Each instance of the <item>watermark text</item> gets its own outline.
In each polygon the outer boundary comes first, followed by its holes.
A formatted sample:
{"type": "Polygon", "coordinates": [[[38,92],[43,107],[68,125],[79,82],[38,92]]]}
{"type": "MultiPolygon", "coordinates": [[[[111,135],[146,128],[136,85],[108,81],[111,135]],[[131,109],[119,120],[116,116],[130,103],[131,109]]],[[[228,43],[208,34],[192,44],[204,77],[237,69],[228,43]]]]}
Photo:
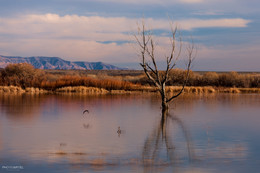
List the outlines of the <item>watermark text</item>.
{"type": "Polygon", "coordinates": [[[1,166],[1,168],[7,171],[19,171],[24,169],[24,167],[20,165],[5,165],[1,166]]]}

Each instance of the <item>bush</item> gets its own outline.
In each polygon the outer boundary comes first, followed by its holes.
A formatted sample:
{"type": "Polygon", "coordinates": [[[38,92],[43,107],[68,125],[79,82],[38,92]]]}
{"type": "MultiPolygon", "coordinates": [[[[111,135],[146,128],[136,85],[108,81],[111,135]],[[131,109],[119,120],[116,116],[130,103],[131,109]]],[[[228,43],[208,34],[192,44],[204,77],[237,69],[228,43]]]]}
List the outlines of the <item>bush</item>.
{"type": "Polygon", "coordinates": [[[185,80],[185,78],[186,74],[184,70],[178,69],[174,69],[170,71],[169,74],[169,79],[167,83],[167,85],[182,85],[184,80],[185,80]]]}
{"type": "Polygon", "coordinates": [[[21,63],[17,64],[9,64],[5,69],[1,71],[1,80],[2,78],[1,84],[11,86],[9,85],[19,86],[23,88],[34,86],[36,87],[36,86],[40,84],[41,80],[43,80],[44,72],[40,70],[36,69],[31,65],[26,63],[21,63]]]}
{"type": "MultiPolygon", "coordinates": [[[[53,72],[45,71],[39,69],[35,69],[32,65],[24,63],[18,64],[11,64],[1,71],[0,74],[1,79],[0,81],[0,85],[5,86],[11,86],[9,85],[19,86],[23,88],[30,87],[40,88],[48,90],[55,90],[58,88],[73,86],[81,86],[103,88],[107,90],[134,90],[140,88],[140,84],[143,85],[149,85],[153,86],[154,84],[148,79],[144,73],[137,72],[135,71],[126,73],[127,75],[132,74],[138,74],[138,76],[130,77],[126,77],[124,73],[120,72],[116,72],[117,76],[112,74],[115,72],[109,71],[110,75],[106,74],[108,71],[91,71],[92,73],[96,73],[96,75],[92,74],[91,73],[92,77],[86,77],[86,74],[90,76],[88,71],[73,71],[59,70],[53,72]]],[[[243,74],[235,72],[225,73],[207,72],[203,74],[196,72],[190,71],[189,79],[187,85],[188,86],[205,86],[228,87],[239,87],[243,88],[252,87],[260,87],[260,74],[243,74]]],[[[169,86],[177,85],[182,85],[186,77],[186,73],[187,71],[179,69],[174,69],[169,72],[169,79],[166,84],[169,86]]]]}
{"type": "Polygon", "coordinates": [[[75,76],[63,76],[58,79],[54,81],[43,81],[40,86],[40,88],[46,89],[49,90],[55,90],[58,88],[66,87],[71,86],[81,86],[92,87],[103,88],[107,90],[129,90],[137,88],[139,86],[129,82],[124,81],[109,79],[97,79],[89,77],[75,76]]]}
{"type": "MultiPolygon", "coordinates": [[[[260,87],[260,75],[258,74],[246,74],[234,72],[224,73],[211,72],[207,72],[203,74],[201,74],[197,72],[190,71],[189,78],[188,83],[187,81],[187,86],[206,86],[227,87],[234,87],[245,88],[256,87],[254,88],[260,87]]],[[[169,86],[176,86],[183,85],[183,83],[186,77],[186,73],[187,71],[179,69],[175,69],[170,71],[169,75],[169,79],[166,84],[169,86]]],[[[142,85],[147,84],[154,85],[147,81],[149,81],[146,76],[141,77],[136,83],[141,83],[142,85]]]]}
{"type": "Polygon", "coordinates": [[[219,75],[215,72],[209,72],[205,73],[202,77],[202,82],[204,86],[216,86],[218,85],[219,75]]]}

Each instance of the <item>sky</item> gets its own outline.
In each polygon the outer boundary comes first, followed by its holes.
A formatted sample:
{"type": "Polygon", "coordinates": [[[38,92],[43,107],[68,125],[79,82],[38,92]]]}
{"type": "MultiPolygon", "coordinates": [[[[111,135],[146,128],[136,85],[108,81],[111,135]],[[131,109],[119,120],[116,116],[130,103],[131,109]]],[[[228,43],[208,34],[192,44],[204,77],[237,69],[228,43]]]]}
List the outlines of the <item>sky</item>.
{"type": "MultiPolygon", "coordinates": [[[[11,56],[39,56],[60,57],[66,60],[73,61],[84,61],[95,62],[100,61],[121,67],[125,67],[133,69],[140,69],[139,65],[140,59],[138,48],[134,40],[133,34],[137,31],[138,23],[144,20],[147,27],[153,30],[158,52],[157,61],[162,70],[165,57],[168,53],[169,47],[167,44],[171,30],[170,22],[179,27],[183,40],[184,45],[190,42],[192,37],[197,49],[196,57],[191,70],[210,71],[260,71],[260,0],[254,0],[141,0],[25,0],[0,0],[0,55],[11,56]]],[[[185,61],[185,49],[183,49],[182,59],[179,60],[180,68],[185,61]]]]}

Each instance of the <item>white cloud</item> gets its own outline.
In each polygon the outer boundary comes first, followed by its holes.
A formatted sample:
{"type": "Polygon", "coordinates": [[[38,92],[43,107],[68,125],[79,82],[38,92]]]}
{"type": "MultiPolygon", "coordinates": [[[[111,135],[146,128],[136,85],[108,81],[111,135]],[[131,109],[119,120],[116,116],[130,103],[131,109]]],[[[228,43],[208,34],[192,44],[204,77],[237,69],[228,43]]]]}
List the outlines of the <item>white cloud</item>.
{"type": "Polygon", "coordinates": [[[6,54],[3,55],[8,55],[12,56],[16,55],[23,56],[56,56],[61,57],[68,60],[77,61],[90,61],[117,62],[119,63],[124,62],[126,57],[132,57],[136,56],[133,51],[131,46],[126,45],[118,45],[114,43],[106,44],[99,43],[94,41],[67,40],[62,40],[40,39],[29,39],[27,40],[21,39],[12,41],[5,44],[0,42],[0,47],[5,50],[6,54]]]}
{"type": "Polygon", "coordinates": [[[235,18],[227,19],[229,18],[226,18],[222,19],[204,19],[206,20],[198,19],[190,19],[181,21],[177,21],[177,23],[179,23],[182,29],[189,30],[196,28],[200,28],[217,27],[227,27],[225,28],[234,27],[247,27],[248,23],[250,23],[250,20],[246,20],[241,18],[235,18]]]}
{"type": "Polygon", "coordinates": [[[186,4],[191,3],[189,4],[196,3],[201,3],[205,1],[203,0],[96,0],[94,1],[108,2],[119,3],[136,4],[155,4],[166,5],[170,5],[178,3],[184,3],[186,4]]]}
{"type": "Polygon", "coordinates": [[[191,13],[195,15],[206,16],[211,16],[224,15],[225,13],[223,11],[219,10],[208,10],[202,11],[204,10],[198,10],[198,11],[191,13]]]}
{"type": "MultiPolygon", "coordinates": [[[[0,51],[8,54],[9,55],[18,55],[25,56],[36,55],[68,57],[78,57],[75,60],[103,61],[108,62],[121,62],[126,61],[126,58],[134,55],[132,47],[124,44],[120,45],[114,43],[106,44],[99,43],[102,41],[124,41],[132,39],[127,33],[129,33],[136,30],[137,26],[136,22],[142,20],[138,18],[112,17],[88,16],[69,15],[61,16],[54,14],[48,14],[40,15],[32,14],[18,17],[8,18],[0,18],[0,51]]],[[[191,19],[175,21],[180,25],[181,29],[188,30],[203,27],[245,27],[251,21],[239,18],[233,19],[210,19],[206,20],[198,19],[191,19]]],[[[148,18],[145,22],[154,29],[169,29],[169,20],[157,19],[148,18]]]]}
{"type": "MultiPolygon", "coordinates": [[[[19,34],[44,34],[44,33],[49,35],[54,34],[60,36],[64,35],[75,36],[81,36],[90,35],[89,32],[103,35],[106,34],[128,32],[136,28],[136,22],[143,20],[139,18],[111,17],[87,16],[70,15],[60,16],[56,14],[46,14],[44,15],[27,15],[15,18],[0,18],[1,25],[0,26],[0,33],[19,34]]],[[[205,27],[245,27],[251,21],[240,18],[226,18],[222,19],[190,19],[178,20],[175,22],[181,25],[182,29],[188,30],[196,28],[205,27]]],[[[162,19],[155,19],[149,18],[145,20],[148,26],[151,26],[155,29],[169,29],[169,21],[162,19]]]]}
{"type": "Polygon", "coordinates": [[[203,0],[180,0],[180,2],[187,3],[192,3],[190,4],[195,3],[201,3],[205,1],[203,0]]]}

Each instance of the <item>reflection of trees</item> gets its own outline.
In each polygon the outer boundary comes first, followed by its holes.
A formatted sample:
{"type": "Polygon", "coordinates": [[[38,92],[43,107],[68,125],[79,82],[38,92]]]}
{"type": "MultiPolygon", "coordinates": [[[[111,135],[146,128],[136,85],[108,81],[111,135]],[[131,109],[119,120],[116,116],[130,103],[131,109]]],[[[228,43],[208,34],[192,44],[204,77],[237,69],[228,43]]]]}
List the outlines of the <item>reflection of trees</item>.
{"type": "Polygon", "coordinates": [[[158,125],[154,130],[152,134],[146,139],[144,144],[142,156],[145,172],[151,172],[151,170],[146,170],[151,168],[154,166],[160,166],[174,164],[179,163],[179,157],[175,147],[173,143],[172,134],[169,130],[171,128],[169,128],[171,124],[177,124],[180,129],[185,140],[188,160],[191,161],[194,159],[194,155],[193,151],[192,142],[188,131],[183,122],[178,117],[171,114],[170,115],[168,111],[162,111],[162,114],[161,119],[158,125]]]}
{"type": "Polygon", "coordinates": [[[2,110],[0,110],[4,112],[8,119],[9,118],[14,120],[17,119],[30,120],[35,118],[38,114],[39,109],[44,98],[39,95],[30,95],[24,94],[16,95],[9,94],[5,95],[1,95],[0,98],[0,105],[2,110]]]}

